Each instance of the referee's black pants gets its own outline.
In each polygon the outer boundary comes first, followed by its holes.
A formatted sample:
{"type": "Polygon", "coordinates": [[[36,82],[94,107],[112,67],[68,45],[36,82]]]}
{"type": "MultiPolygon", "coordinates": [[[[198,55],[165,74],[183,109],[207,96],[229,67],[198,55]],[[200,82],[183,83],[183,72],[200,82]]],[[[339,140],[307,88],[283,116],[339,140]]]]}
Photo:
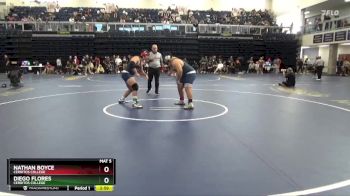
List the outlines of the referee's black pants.
{"type": "Polygon", "coordinates": [[[318,79],[321,79],[322,75],[322,73],[324,66],[316,66],[316,71],[318,79]]]}
{"type": "Polygon", "coordinates": [[[155,79],[155,93],[158,93],[159,91],[159,82],[160,72],[160,68],[153,68],[149,67],[148,74],[148,91],[150,91],[152,87],[152,82],[154,76],[155,79]]]}

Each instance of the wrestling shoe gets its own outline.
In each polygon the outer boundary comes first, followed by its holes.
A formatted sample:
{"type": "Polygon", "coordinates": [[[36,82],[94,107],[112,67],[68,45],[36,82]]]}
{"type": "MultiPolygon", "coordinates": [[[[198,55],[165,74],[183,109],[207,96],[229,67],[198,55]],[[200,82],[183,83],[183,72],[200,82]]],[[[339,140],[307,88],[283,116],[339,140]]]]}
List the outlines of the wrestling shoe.
{"type": "Polygon", "coordinates": [[[184,106],[185,111],[186,110],[193,110],[194,108],[194,104],[192,103],[190,103],[184,106]]]}
{"type": "Polygon", "coordinates": [[[142,109],[143,107],[141,104],[137,103],[133,103],[132,106],[133,108],[138,109],[142,109]]]}
{"type": "Polygon", "coordinates": [[[119,105],[120,104],[124,104],[125,103],[125,99],[121,98],[118,100],[119,105]]]}

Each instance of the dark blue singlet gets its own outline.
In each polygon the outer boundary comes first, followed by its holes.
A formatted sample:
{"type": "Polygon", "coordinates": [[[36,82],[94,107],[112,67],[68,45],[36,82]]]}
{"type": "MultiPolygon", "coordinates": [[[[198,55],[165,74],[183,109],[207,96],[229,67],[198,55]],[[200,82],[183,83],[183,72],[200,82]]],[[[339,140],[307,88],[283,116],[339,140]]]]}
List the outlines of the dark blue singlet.
{"type": "Polygon", "coordinates": [[[137,73],[134,70],[134,69],[139,67],[134,61],[130,61],[125,70],[122,71],[122,78],[126,83],[127,81],[130,77],[132,77],[137,73]]]}

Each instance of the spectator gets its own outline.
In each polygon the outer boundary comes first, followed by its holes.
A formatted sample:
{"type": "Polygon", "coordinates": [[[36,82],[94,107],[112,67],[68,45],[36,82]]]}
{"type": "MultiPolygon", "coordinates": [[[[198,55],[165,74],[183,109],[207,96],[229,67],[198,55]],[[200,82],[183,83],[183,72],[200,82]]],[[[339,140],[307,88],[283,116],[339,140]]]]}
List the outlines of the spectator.
{"type": "Polygon", "coordinates": [[[348,76],[350,73],[350,62],[346,59],[344,57],[342,69],[343,75],[344,76],[348,76]]]}
{"type": "Polygon", "coordinates": [[[95,72],[95,68],[93,63],[94,61],[94,60],[92,56],[89,57],[89,62],[88,66],[90,69],[90,73],[92,76],[95,72]]]}
{"type": "Polygon", "coordinates": [[[81,69],[81,66],[80,61],[77,56],[74,56],[73,61],[73,68],[72,66],[73,75],[79,75],[81,71],[80,67],[81,69]]]}
{"type": "Polygon", "coordinates": [[[278,57],[276,58],[275,59],[273,63],[275,65],[273,66],[275,69],[275,73],[277,73],[275,74],[280,73],[281,66],[282,62],[280,58],[278,57]]]}
{"type": "Polygon", "coordinates": [[[115,59],[116,71],[116,73],[119,73],[123,70],[122,61],[119,55],[117,55],[115,59]]]}
{"type": "Polygon", "coordinates": [[[99,61],[97,64],[96,62],[96,69],[95,73],[102,74],[106,73],[105,72],[104,68],[103,67],[101,63],[100,65],[99,61]]]}
{"type": "Polygon", "coordinates": [[[224,69],[224,65],[220,59],[219,62],[220,63],[218,63],[214,72],[214,74],[218,73],[218,72],[222,73],[224,69]]]}
{"type": "Polygon", "coordinates": [[[62,65],[61,58],[60,57],[56,59],[56,70],[58,74],[62,74],[62,65]]]}
{"type": "Polygon", "coordinates": [[[294,88],[295,86],[295,75],[292,68],[288,68],[286,72],[285,79],[286,77],[286,81],[285,81],[281,83],[279,83],[279,87],[280,86],[291,88],[294,88]]]}
{"type": "Polygon", "coordinates": [[[10,65],[10,61],[9,57],[5,54],[4,56],[4,60],[3,60],[5,68],[4,68],[6,73],[7,73],[10,65]]]}
{"type": "Polygon", "coordinates": [[[256,68],[253,57],[250,57],[250,58],[247,63],[248,63],[248,68],[247,73],[248,73],[254,70],[255,72],[255,66],[256,68]]]}
{"type": "Polygon", "coordinates": [[[344,57],[342,58],[339,56],[337,63],[336,72],[338,76],[339,74],[339,76],[343,74],[343,69],[342,71],[343,63],[345,58],[344,57]]]}
{"type": "MultiPolygon", "coordinates": [[[[199,23],[205,23],[212,24],[219,23],[223,24],[250,25],[269,25],[267,26],[275,25],[273,14],[266,10],[258,10],[246,11],[243,9],[232,8],[231,12],[223,11],[219,12],[212,9],[205,11],[199,11],[193,12],[192,10],[188,10],[184,17],[184,10],[180,10],[176,7],[168,7],[168,9],[159,11],[134,9],[124,9],[119,11],[119,9],[116,5],[114,9],[94,9],[97,11],[93,13],[91,8],[81,8],[77,11],[73,11],[69,13],[67,8],[60,9],[58,5],[54,8],[54,12],[47,13],[49,12],[46,10],[41,10],[38,8],[41,12],[31,11],[37,8],[24,7],[24,12],[22,7],[13,7],[6,18],[7,21],[32,21],[35,17],[39,21],[51,21],[57,18],[67,18],[64,20],[71,22],[87,21],[87,20],[103,22],[113,21],[126,22],[142,22],[165,23],[167,24],[172,23],[191,23],[196,26],[199,23]],[[29,17],[34,13],[41,13],[36,15],[31,18],[29,17]],[[17,14],[17,10],[22,13],[17,14]]],[[[321,19],[319,19],[318,23],[322,23],[321,19]]]]}
{"type": "Polygon", "coordinates": [[[256,64],[257,64],[257,74],[263,74],[263,66],[265,62],[264,59],[263,55],[262,58],[261,56],[259,60],[258,60],[256,64]]]}
{"type": "Polygon", "coordinates": [[[81,65],[80,64],[80,61],[77,56],[74,56],[73,63],[77,66],[81,65]]]}
{"type": "Polygon", "coordinates": [[[68,58],[65,70],[65,73],[71,74],[72,70],[74,66],[74,62],[72,56],[68,56],[70,57],[68,58]]]}
{"type": "Polygon", "coordinates": [[[111,74],[112,72],[112,67],[111,63],[110,58],[109,56],[105,56],[105,58],[103,62],[103,67],[106,74],[111,74]]]}
{"type": "Polygon", "coordinates": [[[324,66],[324,62],[321,58],[321,56],[317,56],[319,57],[316,57],[316,59],[315,63],[314,63],[317,76],[317,79],[315,80],[321,80],[323,70],[324,66]]]}
{"type": "Polygon", "coordinates": [[[83,57],[82,62],[83,69],[84,71],[84,75],[91,74],[92,74],[92,72],[90,68],[90,59],[89,55],[85,55],[85,57],[83,57]]]}
{"type": "MultiPolygon", "coordinates": [[[[95,65],[94,63],[95,67],[94,65],[95,69],[96,71],[97,70],[98,67],[101,63],[100,58],[96,56],[95,55],[94,61],[95,65]]],[[[95,70],[95,74],[96,72],[95,70]]]]}
{"type": "Polygon", "coordinates": [[[43,74],[53,74],[54,72],[54,66],[53,66],[48,62],[47,62],[44,69],[43,74]]]}
{"type": "Polygon", "coordinates": [[[241,63],[239,59],[237,58],[234,63],[235,72],[240,72],[241,70],[241,63]]]}

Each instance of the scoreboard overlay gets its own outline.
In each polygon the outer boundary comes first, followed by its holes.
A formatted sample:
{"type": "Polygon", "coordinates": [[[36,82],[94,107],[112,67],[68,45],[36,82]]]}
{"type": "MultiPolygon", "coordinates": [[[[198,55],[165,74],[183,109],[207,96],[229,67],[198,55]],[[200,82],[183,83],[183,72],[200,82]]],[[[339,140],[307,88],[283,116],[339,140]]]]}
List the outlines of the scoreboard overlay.
{"type": "Polygon", "coordinates": [[[116,182],[116,160],[112,158],[100,158],[94,159],[88,158],[90,159],[7,159],[7,182],[10,191],[103,191],[101,192],[110,191],[114,191],[114,187],[116,182]]]}

